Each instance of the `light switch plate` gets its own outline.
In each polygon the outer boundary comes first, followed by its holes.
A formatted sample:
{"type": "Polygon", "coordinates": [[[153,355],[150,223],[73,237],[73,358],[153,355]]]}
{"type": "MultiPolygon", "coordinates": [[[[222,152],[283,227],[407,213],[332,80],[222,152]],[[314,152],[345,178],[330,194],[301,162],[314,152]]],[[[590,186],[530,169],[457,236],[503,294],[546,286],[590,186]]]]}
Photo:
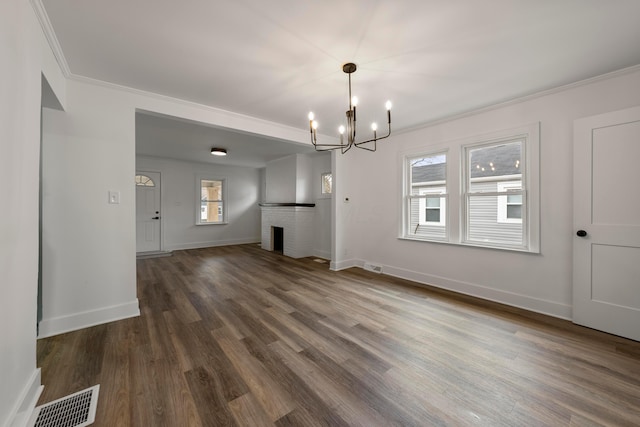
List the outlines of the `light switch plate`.
{"type": "Polygon", "coordinates": [[[120,192],[118,191],[109,191],[108,195],[109,197],[109,204],[119,204],[120,202],[120,192]]]}

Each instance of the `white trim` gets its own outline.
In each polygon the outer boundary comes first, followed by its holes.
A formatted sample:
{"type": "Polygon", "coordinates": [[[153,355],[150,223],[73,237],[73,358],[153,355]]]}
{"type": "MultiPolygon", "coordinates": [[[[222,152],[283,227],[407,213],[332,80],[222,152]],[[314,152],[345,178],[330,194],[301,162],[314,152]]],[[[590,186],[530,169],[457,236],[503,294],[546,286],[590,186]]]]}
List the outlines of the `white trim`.
{"type": "Polygon", "coordinates": [[[65,78],[70,78],[72,74],[54,30],[41,0],[29,0],[37,17],[44,35],[55,58],[65,78]]]}
{"type": "Polygon", "coordinates": [[[41,384],[41,368],[36,368],[20,393],[8,418],[8,422],[5,426],[18,427],[26,427],[30,417],[44,388],[41,384]]]}
{"type": "Polygon", "coordinates": [[[364,261],[360,260],[352,259],[348,259],[350,260],[345,260],[336,262],[332,260],[330,264],[330,269],[333,271],[339,271],[353,267],[357,267],[364,268],[364,261]]]}
{"type": "MultiPolygon", "coordinates": [[[[411,281],[419,285],[425,285],[447,290],[482,299],[500,303],[538,313],[566,320],[571,320],[572,310],[571,305],[559,303],[512,292],[496,289],[474,283],[455,280],[439,276],[426,274],[414,271],[382,264],[383,274],[411,281]]],[[[364,261],[360,260],[349,260],[354,264],[351,266],[357,266],[363,268],[364,261]]]]}
{"type": "Polygon", "coordinates": [[[40,330],[38,335],[38,339],[52,336],[114,321],[140,316],[139,303],[137,298],[129,302],[117,305],[105,307],[53,318],[43,319],[40,323],[40,330]]]}
{"type": "MultiPolygon", "coordinates": [[[[522,191],[521,180],[509,181],[497,182],[497,193],[509,193],[505,195],[498,194],[497,201],[497,223],[509,223],[522,224],[522,218],[508,218],[508,207],[510,204],[508,201],[508,197],[512,195],[517,195],[521,196],[520,206],[526,208],[523,202],[526,198],[522,191]],[[509,190],[519,190],[510,194],[509,190]]],[[[516,203],[511,203],[513,205],[519,205],[516,203]]]]}
{"type": "Polygon", "coordinates": [[[202,225],[226,225],[229,221],[228,215],[229,207],[227,206],[228,192],[228,179],[223,177],[224,178],[215,177],[204,174],[198,174],[196,177],[196,206],[195,210],[196,212],[195,225],[199,226],[202,225]],[[221,197],[217,202],[222,203],[222,220],[214,222],[202,222],[201,216],[202,212],[202,180],[209,181],[217,181],[221,182],[221,197]]]}
{"type": "MultiPolygon", "coordinates": [[[[32,6],[51,49],[65,77],[71,80],[154,98],[196,108],[203,109],[226,115],[231,118],[242,119],[249,119],[253,121],[298,134],[299,138],[292,138],[292,140],[309,145],[308,131],[302,129],[217,108],[203,104],[146,91],[72,73],[62,50],[41,0],[29,0],[32,6]]],[[[535,90],[528,94],[493,103],[480,107],[474,107],[461,112],[448,115],[405,128],[393,130],[396,135],[413,132],[417,130],[502,108],[508,106],[525,102],[545,96],[563,92],[568,90],[640,71],[640,64],[639,64],[567,84],[547,89],[535,90]]],[[[322,135],[328,139],[337,140],[336,136],[322,135]]]]}
{"type": "Polygon", "coordinates": [[[196,249],[212,247],[235,245],[248,244],[259,244],[261,240],[260,237],[254,237],[252,238],[233,239],[225,240],[207,241],[168,245],[167,249],[171,251],[181,250],[196,249]]]}
{"type": "Polygon", "coordinates": [[[568,90],[622,76],[640,71],[640,64],[632,66],[571,83],[544,90],[534,91],[528,94],[479,107],[475,107],[461,112],[441,117],[413,126],[402,129],[394,130],[395,135],[406,133],[411,133],[419,130],[473,116],[514,105],[527,102],[538,98],[563,92],[568,90]]]}
{"type": "Polygon", "coordinates": [[[511,247],[515,250],[536,253],[540,253],[540,121],[530,124],[475,137],[465,138],[469,142],[460,145],[461,183],[461,189],[462,203],[460,207],[460,237],[459,244],[472,246],[507,249],[511,247]],[[499,243],[481,242],[468,239],[469,220],[467,212],[469,197],[476,195],[487,195],[487,193],[472,193],[468,187],[469,180],[469,150],[480,147],[489,147],[503,143],[515,142],[521,139],[522,149],[522,175],[521,179],[523,192],[523,233],[522,246],[513,246],[499,243]]]}
{"type": "MultiPolygon", "coordinates": [[[[419,188],[418,190],[419,196],[443,195],[439,199],[439,206],[436,208],[440,210],[439,221],[428,221],[426,218],[426,210],[430,208],[427,205],[427,197],[418,197],[419,204],[418,211],[418,223],[421,225],[428,225],[446,227],[447,207],[447,200],[448,196],[446,192],[446,186],[437,186],[439,187],[419,188]]],[[[409,197],[413,199],[417,197],[409,197]]]]}

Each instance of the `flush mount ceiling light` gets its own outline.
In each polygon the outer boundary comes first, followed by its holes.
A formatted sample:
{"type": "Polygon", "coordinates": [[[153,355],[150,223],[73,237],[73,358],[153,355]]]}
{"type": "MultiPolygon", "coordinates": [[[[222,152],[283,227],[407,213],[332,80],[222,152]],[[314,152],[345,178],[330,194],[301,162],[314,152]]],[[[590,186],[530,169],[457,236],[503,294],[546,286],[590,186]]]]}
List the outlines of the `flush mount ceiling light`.
{"type": "Polygon", "coordinates": [[[314,115],[312,111],[308,114],[311,137],[311,141],[316,151],[324,151],[340,149],[343,154],[353,147],[364,149],[370,151],[376,151],[377,147],[377,141],[389,137],[391,133],[391,101],[386,101],[388,128],[388,132],[385,136],[377,137],[377,123],[372,123],[371,128],[373,132],[373,138],[359,142],[355,142],[356,130],[356,115],[357,97],[352,97],[351,80],[351,74],[357,70],[356,64],[352,63],[345,63],[342,68],[344,73],[348,74],[349,94],[349,109],[346,113],[347,123],[346,128],[343,124],[338,129],[340,136],[340,144],[321,144],[317,143],[317,134],[318,122],[314,120],[314,115]],[[344,142],[344,135],[346,131],[348,141],[344,142]],[[373,145],[365,146],[363,144],[373,143],[373,145]]]}
{"type": "Polygon", "coordinates": [[[213,147],[212,149],[211,147],[211,155],[218,156],[226,156],[227,154],[227,150],[224,148],[213,147]]]}

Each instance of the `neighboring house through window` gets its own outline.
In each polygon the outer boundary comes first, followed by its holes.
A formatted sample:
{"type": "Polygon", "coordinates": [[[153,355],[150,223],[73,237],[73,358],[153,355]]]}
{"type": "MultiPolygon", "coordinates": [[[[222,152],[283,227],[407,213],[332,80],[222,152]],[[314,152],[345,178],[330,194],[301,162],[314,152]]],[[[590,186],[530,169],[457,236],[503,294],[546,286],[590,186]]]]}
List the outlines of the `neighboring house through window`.
{"type": "Polygon", "coordinates": [[[406,226],[406,234],[419,239],[443,241],[447,239],[446,219],[447,213],[446,178],[447,157],[446,153],[440,152],[436,153],[407,157],[405,165],[407,172],[407,183],[405,187],[406,211],[408,215],[406,226]]]}
{"type": "Polygon", "coordinates": [[[522,223],[522,194],[515,194],[515,192],[523,189],[520,181],[509,181],[507,182],[499,182],[497,185],[497,191],[500,193],[507,193],[507,195],[498,196],[498,204],[497,221],[501,223],[522,223]]]}
{"type": "Polygon", "coordinates": [[[226,188],[224,179],[208,179],[199,177],[197,180],[198,186],[198,214],[196,220],[196,224],[218,224],[225,223],[226,219],[225,205],[224,201],[226,188]]]}
{"type": "Polygon", "coordinates": [[[514,129],[443,143],[431,152],[410,151],[403,154],[403,192],[401,238],[533,252],[539,252],[539,122],[514,129]]]}

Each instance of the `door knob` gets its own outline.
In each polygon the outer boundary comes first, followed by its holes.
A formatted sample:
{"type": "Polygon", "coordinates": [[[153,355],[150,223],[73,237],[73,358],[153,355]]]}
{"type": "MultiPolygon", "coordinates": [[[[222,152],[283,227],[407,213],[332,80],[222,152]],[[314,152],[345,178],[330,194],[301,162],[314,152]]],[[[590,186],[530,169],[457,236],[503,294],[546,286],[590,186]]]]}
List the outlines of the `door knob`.
{"type": "Polygon", "coordinates": [[[158,216],[155,217],[150,218],[156,220],[160,219],[160,217],[158,216]]]}
{"type": "Polygon", "coordinates": [[[587,236],[587,232],[584,230],[578,230],[576,234],[578,235],[576,236],[583,237],[587,236]]]}

